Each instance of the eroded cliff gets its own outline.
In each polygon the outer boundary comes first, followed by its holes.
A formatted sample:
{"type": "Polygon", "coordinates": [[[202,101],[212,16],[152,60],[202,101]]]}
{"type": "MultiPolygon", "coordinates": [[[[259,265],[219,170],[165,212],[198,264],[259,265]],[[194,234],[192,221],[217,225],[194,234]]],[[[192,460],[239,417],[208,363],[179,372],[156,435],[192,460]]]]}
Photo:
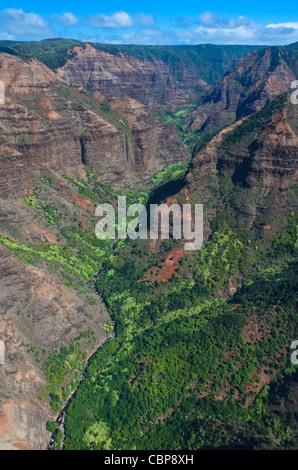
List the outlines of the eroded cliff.
{"type": "Polygon", "coordinates": [[[291,82],[295,79],[297,72],[297,46],[293,45],[290,55],[287,48],[283,48],[273,47],[261,50],[248,55],[241,59],[231,71],[220,81],[213,86],[209,87],[206,95],[202,97],[199,106],[184,120],[188,123],[190,132],[211,132],[222,128],[241,118],[259,110],[281,93],[290,92],[290,88],[291,82]]]}
{"type": "Polygon", "coordinates": [[[211,220],[220,213],[224,213],[228,206],[236,210],[237,218],[249,226],[255,222],[257,226],[275,214],[287,213],[297,207],[297,200],[295,194],[297,183],[298,164],[297,107],[290,102],[289,96],[282,95],[253,116],[240,119],[234,124],[226,128],[210,140],[207,144],[196,149],[185,182],[185,186],[181,192],[184,198],[188,197],[192,202],[205,203],[205,236],[209,236],[211,220]]]}
{"type": "Polygon", "coordinates": [[[162,123],[158,118],[152,118],[142,104],[129,98],[122,100],[106,99],[97,92],[95,96],[81,89],[73,89],[67,86],[48,68],[34,59],[28,63],[3,53],[0,58],[1,63],[0,76],[5,85],[6,97],[5,105],[0,105],[1,147],[1,166],[0,170],[1,196],[20,196],[34,190],[34,174],[39,174],[42,169],[47,168],[71,174],[77,172],[82,165],[93,166],[95,171],[105,179],[113,180],[134,174],[144,177],[154,176],[165,164],[177,161],[186,161],[189,157],[188,149],[181,141],[174,126],[162,123]]]}

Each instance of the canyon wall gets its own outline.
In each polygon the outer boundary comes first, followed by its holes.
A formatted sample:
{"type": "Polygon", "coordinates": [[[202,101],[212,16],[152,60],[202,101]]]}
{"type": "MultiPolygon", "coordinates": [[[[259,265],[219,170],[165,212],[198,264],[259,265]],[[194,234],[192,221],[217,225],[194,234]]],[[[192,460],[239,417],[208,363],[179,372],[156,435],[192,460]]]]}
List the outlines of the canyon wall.
{"type": "Polygon", "coordinates": [[[34,175],[47,168],[72,174],[82,165],[92,166],[105,179],[115,180],[133,174],[143,178],[152,176],[168,163],[189,160],[189,151],[179,138],[175,127],[149,115],[144,105],[130,98],[108,100],[97,92],[94,97],[83,91],[68,87],[48,68],[33,58],[29,63],[3,53],[0,57],[0,79],[5,83],[6,97],[5,105],[0,105],[0,126],[1,134],[0,153],[1,157],[0,176],[0,196],[17,197],[29,193],[35,187],[34,175]]]}

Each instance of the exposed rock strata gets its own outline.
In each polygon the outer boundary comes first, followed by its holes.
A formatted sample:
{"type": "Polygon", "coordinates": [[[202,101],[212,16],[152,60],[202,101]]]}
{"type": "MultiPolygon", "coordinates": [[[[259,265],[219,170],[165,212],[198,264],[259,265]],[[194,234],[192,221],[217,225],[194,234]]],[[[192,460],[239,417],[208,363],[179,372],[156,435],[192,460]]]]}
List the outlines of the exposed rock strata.
{"type": "Polygon", "coordinates": [[[290,92],[291,81],[295,80],[295,75],[285,57],[283,49],[273,48],[268,48],[250,55],[246,56],[239,61],[233,70],[213,87],[209,87],[209,92],[202,99],[199,105],[185,120],[189,125],[189,131],[203,132],[217,130],[231,124],[234,120],[250,114],[259,110],[281,93],[290,92]]]}
{"type": "Polygon", "coordinates": [[[145,59],[140,61],[134,57],[122,54],[114,55],[95,49],[86,43],[83,47],[75,47],[73,51],[77,54],[58,71],[60,77],[69,84],[81,86],[90,91],[99,91],[106,96],[115,96],[119,98],[130,97],[143,103],[151,110],[158,110],[163,105],[172,111],[180,107],[186,107],[189,101],[184,96],[189,95],[195,96],[206,86],[206,82],[199,77],[184,70],[180,71],[179,84],[175,79],[169,65],[157,58],[151,61],[145,59]]]}
{"type": "Polygon", "coordinates": [[[70,174],[77,172],[82,165],[92,165],[97,173],[112,181],[132,174],[142,178],[152,176],[168,163],[187,160],[189,156],[187,148],[181,141],[174,126],[162,123],[158,118],[152,118],[142,104],[129,98],[122,100],[111,99],[112,115],[112,123],[105,120],[100,113],[100,99],[97,95],[86,103],[82,99],[86,96],[77,90],[73,91],[64,85],[54,73],[35,60],[26,63],[17,58],[2,54],[0,58],[0,78],[4,81],[6,88],[6,104],[0,106],[0,128],[1,132],[0,153],[1,158],[0,175],[0,197],[18,197],[29,193],[37,185],[33,177],[43,169],[48,168],[70,174]],[[128,125],[122,125],[123,117],[128,125]],[[95,109],[89,110],[87,104],[95,109]]]}

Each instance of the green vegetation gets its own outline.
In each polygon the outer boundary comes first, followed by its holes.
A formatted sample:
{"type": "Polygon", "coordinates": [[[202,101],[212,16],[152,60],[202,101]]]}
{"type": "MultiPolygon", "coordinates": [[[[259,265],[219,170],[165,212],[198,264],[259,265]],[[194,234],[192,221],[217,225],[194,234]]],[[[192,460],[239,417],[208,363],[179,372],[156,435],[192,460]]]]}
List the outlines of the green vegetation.
{"type": "MultiPolygon", "coordinates": [[[[95,48],[106,52],[110,54],[117,55],[121,53],[134,57],[142,61],[147,60],[152,62],[157,59],[162,60],[170,66],[175,75],[177,81],[181,80],[181,70],[185,70],[193,73],[197,73],[199,77],[209,82],[221,78],[232,61],[240,58],[248,52],[252,51],[257,46],[217,46],[208,44],[204,45],[190,46],[150,46],[128,45],[121,45],[89,43],[95,48]]],[[[38,41],[23,42],[7,41],[0,41],[0,53],[4,52],[18,56],[24,59],[35,57],[50,68],[55,69],[64,66],[67,60],[73,57],[73,53],[68,51],[76,46],[83,46],[82,41],[67,39],[57,38],[38,41]]]]}
{"type": "MultiPolygon", "coordinates": [[[[92,185],[81,179],[75,179],[70,177],[66,175],[63,175],[64,179],[73,184],[77,187],[78,193],[82,196],[98,204],[102,202],[111,202],[115,201],[118,196],[118,192],[113,189],[112,183],[101,182],[101,184],[97,186],[92,185]]],[[[92,180],[92,169],[90,169],[90,174],[92,180]]]]}
{"type": "Polygon", "coordinates": [[[0,51],[19,56],[23,59],[28,60],[33,57],[39,60],[51,69],[55,69],[64,66],[67,60],[73,57],[73,53],[70,53],[69,50],[76,46],[83,45],[80,41],[68,39],[56,38],[58,39],[48,39],[36,42],[35,41],[25,42],[4,41],[0,41],[0,51]]]}
{"type": "MultiPolygon", "coordinates": [[[[280,382],[289,380],[295,372],[289,361],[289,345],[297,333],[297,314],[295,307],[297,300],[297,261],[284,261],[284,251],[274,247],[284,244],[292,251],[297,239],[277,235],[272,241],[272,251],[254,247],[254,236],[249,230],[235,221],[231,214],[226,219],[219,217],[213,222],[219,232],[214,232],[206,245],[196,254],[183,258],[169,282],[163,281],[159,275],[167,257],[180,247],[173,239],[163,243],[154,253],[144,249],[144,242],[130,242],[105,262],[97,286],[116,318],[117,338],[102,347],[91,362],[86,378],[79,388],[66,416],[66,449],[83,449],[86,445],[86,436],[96,423],[104,423],[105,439],[113,449],[194,449],[214,447],[271,448],[278,442],[281,447],[292,448],[296,442],[292,420],[268,409],[277,377],[280,382]],[[243,276],[247,279],[236,295],[228,300],[218,299],[218,294],[229,290],[231,279],[235,285],[243,276]],[[258,324],[259,335],[254,335],[251,324],[258,324]],[[145,281],[147,272],[151,272],[151,281],[145,281]]],[[[102,449],[102,441],[88,439],[88,448],[102,449]]],[[[283,232],[293,234],[293,216],[291,216],[283,232]]]]}
{"type": "Polygon", "coordinates": [[[57,424],[56,423],[55,421],[48,421],[46,424],[46,428],[48,432],[54,433],[56,429],[57,424]]]}
{"type": "MultiPolygon", "coordinates": [[[[47,269],[60,277],[65,286],[73,288],[80,292],[84,301],[92,306],[97,304],[96,298],[88,294],[93,282],[93,276],[98,270],[103,261],[111,255],[111,242],[97,239],[94,232],[96,220],[92,220],[86,225],[82,223],[83,219],[79,217],[81,206],[77,205],[78,213],[73,214],[76,206],[72,204],[71,210],[56,197],[60,190],[62,182],[69,192],[69,197],[76,193],[94,203],[105,202],[116,203],[118,194],[123,194],[121,187],[113,187],[111,183],[103,183],[99,184],[92,168],[87,169],[87,180],[63,175],[52,176],[48,174],[41,175],[38,179],[40,185],[34,189],[33,195],[24,197],[26,209],[42,227],[47,222],[49,230],[55,230],[57,243],[34,243],[7,236],[0,235],[0,243],[10,250],[23,263],[47,269]]],[[[57,413],[70,393],[77,385],[82,373],[86,358],[86,346],[93,349],[96,345],[95,336],[85,338],[88,343],[81,347],[80,338],[71,341],[68,346],[56,351],[41,350],[30,343],[27,348],[27,353],[33,355],[37,363],[40,363],[47,380],[47,386],[40,391],[40,397],[48,402],[57,413]]],[[[152,186],[165,181],[170,181],[178,175],[184,174],[186,168],[184,164],[177,163],[169,166],[156,175],[148,185],[152,186]]],[[[129,204],[139,202],[146,204],[148,197],[148,192],[126,185],[125,190],[129,204]]],[[[108,322],[104,327],[108,336],[112,331],[112,325],[108,322]]],[[[52,317],[58,316],[58,312],[53,312],[52,317]]],[[[17,315],[22,316],[20,310],[17,315]]]]}
{"type": "Polygon", "coordinates": [[[90,236],[85,233],[74,228],[70,228],[62,231],[65,236],[71,238],[71,241],[65,245],[60,245],[44,243],[38,244],[25,244],[0,235],[0,242],[14,253],[22,262],[37,265],[39,265],[39,260],[55,265],[56,271],[61,273],[65,280],[64,284],[81,290],[84,285],[83,279],[91,283],[94,274],[97,270],[105,255],[105,250],[107,247],[107,242],[98,240],[94,235],[92,238],[92,244],[90,244],[90,236]]]}
{"type": "Polygon", "coordinates": [[[85,433],[83,439],[85,445],[89,448],[93,448],[96,446],[97,449],[104,450],[110,450],[111,446],[111,441],[108,436],[109,436],[109,430],[107,426],[103,421],[99,421],[90,426],[85,433]]]}
{"type": "Polygon", "coordinates": [[[196,141],[196,134],[191,134],[187,132],[188,128],[188,123],[184,123],[184,120],[189,113],[195,108],[195,105],[189,105],[187,108],[179,110],[173,113],[168,110],[164,107],[162,111],[158,113],[158,117],[159,117],[164,121],[162,122],[173,124],[177,128],[179,136],[184,143],[189,147],[190,151],[193,151],[196,141]]]}
{"type": "Polygon", "coordinates": [[[234,130],[224,134],[222,142],[222,148],[227,148],[232,145],[239,141],[248,134],[252,133],[269,122],[270,122],[274,114],[282,110],[287,100],[287,95],[279,95],[278,97],[258,112],[253,114],[246,119],[243,123],[234,129],[234,130]]]}
{"type": "MultiPolygon", "coordinates": [[[[261,231],[250,228],[237,217],[233,209],[234,201],[247,197],[245,188],[233,183],[230,176],[220,173],[220,193],[225,195],[225,203],[212,222],[212,234],[202,250],[180,259],[170,280],[163,279],[163,269],[170,255],[180,249],[179,242],[166,240],[152,252],[143,240],[126,243],[105,261],[96,286],[115,316],[118,337],[103,346],[90,363],[87,374],[67,412],[65,449],[82,449],[86,447],[88,432],[97,423],[103,423],[105,439],[113,449],[194,449],[215,447],[244,448],[274,448],[278,445],[283,448],[294,448],[297,440],[292,414],[285,416],[278,411],[270,410],[277,382],[284,391],[284,383],[291,382],[295,372],[289,361],[289,345],[297,333],[297,314],[295,307],[297,300],[297,262],[291,259],[297,255],[297,219],[293,213],[281,220],[279,215],[268,220],[272,225],[279,224],[279,229],[275,235],[265,236],[262,228],[267,221],[256,221],[261,231]],[[242,286],[233,297],[225,298],[242,286]],[[254,333],[253,325],[257,325],[258,335],[254,333]]],[[[163,189],[171,172],[168,167],[153,179],[154,184],[163,189]]],[[[88,448],[103,449],[102,440],[88,439],[88,448]]],[[[210,187],[216,190],[212,177],[207,175],[210,187]]]]}
{"type": "Polygon", "coordinates": [[[69,347],[61,347],[59,351],[55,351],[48,353],[47,358],[45,359],[43,368],[48,384],[45,389],[40,391],[44,395],[49,394],[51,408],[56,412],[60,411],[62,405],[76,387],[82,375],[85,365],[87,354],[84,349],[82,349],[80,341],[83,338],[87,339],[89,344],[94,348],[96,341],[93,330],[88,332],[89,333],[82,334],[70,341],[69,347]]]}
{"type": "MultiPolygon", "coordinates": [[[[117,337],[101,347],[91,361],[86,376],[70,403],[66,417],[65,449],[195,449],[215,447],[273,448],[277,441],[282,448],[292,448],[295,444],[294,426],[290,415],[286,418],[269,407],[277,393],[284,393],[284,384],[292,381],[294,370],[290,367],[288,350],[291,341],[297,333],[296,293],[297,263],[291,259],[297,255],[297,221],[294,213],[283,219],[283,227],[268,239],[244,225],[233,212],[233,200],[240,197],[245,188],[233,184],[230,176],[221,174],[219,191],[226,195],[225,205],[212,222],[212,234],[203,248],[196,253],[178,258],[171,279],[164,278],[164,269],[170,256],[182,248],[177,240],[166,240],[151,251],[145,241],[132,241],[119,244],[117,250],[112,252],[110,244],[100,241],[74,217],[71,224],[64,222],[65,214],[60,205],[45,199],[45,192],[59,189],[59,182],[49,176],[41,176],[33,196],[25,198],[28,210],[45,218],[58,232],[64,243],[24,243],[2,235],[0,241],[24,262],[37,265],[45,262],[61,275],[66,284],[84,292],[88,303],[88,289],[99,266],[104,264],[96,286],[115,316],[117,337]],[[228,298],[227,293],[241,287],[233,297],[228,298]],[[252,324],[257,324],[258,335],[254,335],[252,324]]],[[[39,393],[57,413],[80,379],[86,359],[86,349],[80,342],[85,339],[95,345],[94,335],[90,332],[90,337],[73,339],[68,346],[39,354],[37,349],[28,344],[28,350],[42,366],[48,385],[39,393]]],[[[105,183],[98,185],[93,168],[87,168],[87,180],[61,175],[71,195],[73,191],[93,202],[104,200],[115,201],[121,189],[105,183]]],[[[167,166],[151,180],[148,187],[163,188],[168,184],[173,186],[185,173],[187,165],[179,163],[167,166]]],[[[125,190],[130,202],[148,202],[147,192],[126,185],[125,190]]],[[[47,428],[53,435],[60,449],[63,435],[49,422],[47,428]]],[[[212,189],[214,181],[211,174],[205,178],[212,189]]],[[[106,334],[111,334],[111,323],[105,324],[106,334]]],[[[257,222],[262,226],[267,220],[257,222]]]]}
{"type": "Polygon", "coordinates": [[[28,145],[32,143],[33,136],[33,132],[32,134],[21,134],[17,136],[17,144],[22,145],[28,145]]]}
{"type": "Polygon", "coordinates": [[[163,185],[172,181],[179,180],[184,177],[189,165],[189,163],[177,162],[178,163],[173,163],[166,166],[156,175],[152,178],[148,185],[155,187],[153,188],[155,189],[161,185],[163,185]]]}
{"type": "MultiPolygon", "coordinates": [[[[268,376],[274,379],[277,370],[290,374],[288,354],[282,352],[285,346],[295,335],[297,316],[295,312],[297,263],[287,264],[277,271],[261,274],[260,280],[243,288],[235,298],[228,302],[222,301],[202,305],[202,300],[208,296],[208,290],[200,288],[201,283],[183,287],[174,281],[168,293],[156,284],[152,286],[137,282],[146,259],[141,261],[133,248],[130,258],[127,251],[112,258],[106,263],[98,284],[114,313],[117,321],[117,338],[103,347],[90,364],[87,377],[78,390],[76,397],[71,403],[66,420],[66,449],[81,449],[85,447],[84,435],[98,422],[109,423],[109,429],[105,427],[106,439],[110,440],[111,448],[130,449],[135,445],[139,449],[193,449],[211,446],[241,445],[251,447],[256,437],[261,435],[265,446],[271,444],[271,433],[287,447],[292,441],[288,425],[278,417],[272,418],[266,407],[270,390],[267,386],[260,392],[257,386],[261,371],[268,370],[268,376]],[[247,342],[250,321],[259,317],[261,337],[247,342]],[[187,288],[188,307],[181,308],[173,317],[168,315],[172,308],[177,308],[177,299],[182,298],[187,288]],[[227,435],[223,428],[215,430],[210,424],[210,419],[216,424],[223,420],[233,431],[227,435]],[[253,400],[248,409],[242,406],[248,401],[253,400]],[[198,427],[206,429],[204,434],[198,433],[198,427]],[[196,303],[200,301],[198,308],[188,306],[196,303]],[[175,303],[171,304],[172,295],[176,295],[175,303]],[[196,290],[195,295],[189,295],[192,289],[196,290]],[[226,360],[228,352],[232,357],[226,360]]],[[[101,443],[94,440],[88,444],[92,449],[101,449],[101,443]]]]}
{"type": "Polygon", "coordinates": [[[58,212],[56,207],[54,203],[51,203],[47,204],[42,204],[42,208],[44,212],[44,216],[48,221],[51,225],[58,225],[61,219],[61,214],[59,213],[58,212]]]}
{"type": "MultiPolygon", "coordinates": [[[[163,270],[169,257],[181,248],[178,241],[166,240],[152,252],[143,240],[122,243],[115,252],[98,240],[85,227],[63,225],[64,215],[56,205],[48,207],[46,212],[62,214],[55,226],[63,238],[65,244],[26,244],[2,236],[0,241],[25,262],[34,263],[45,262],[55,267],[69,285],[81,289],[91,282],[94,272],[104,263],[97,284],[98,289],[115,316],[117,337],[101,348],[91,360],[87,374],[70,403],[66,417],[65,449],[72,449],[186,449],[217,447],[273,448],[278,441],[283,448],[293,448],[296,436],[291,434],[293,427],[290,415],[286,420],[277,412],[269,411],[277,383],[291,382],[294,371],[290,366],[288,351],[290,342],[296,334],[297,315],[295,311],[297,263],[290,259],[296,255],[297,225],[295,214],[290,214],[283,222],[284,227],[268,239],[245,226],[236,217],[232,208],[234,199],[245,189],[234,185],[228,175],[222,175],[220,191],[226,195],[226,204],[212,223],[212,235],[200,251],[179,259],[169,280],[163,278],[163,270]],[[230,289],[243,285],[233,297],[225,300],[230,289]],[[254,337],[252,324],[257,324],[260,334],[254,337]]],[[[30,352],[42,363],[48,386],[40,392],[57,413],[80,379],[86,358],[86,353],[78,338],[68,346],[39,356],[35,349],[30,352]]],[[[96,184],[96,177],[92,168],[87,168],[88,181],[63,175],[69,189],[95,202],[101,200],[108,192],[111,203],[117,198],[119,188],[96,184]]],[[[182,178],[188,166],[178,163],[167,166],[151,180],[148,187],[162,188],[182,178]]],[[[44,202],[43,191],[37,188],[33,197],[25,198],[30,210],[43,214],[49,202],[44,202]]],[[[125,190],[131,202],[148,200],[147,193],[127,185],[125,190]]],[[[40,177],[40,184],[52,190],[58,186],[52,177],[40,177]]],[[[61,433],[54,431],[57,447],[61,447],[61,433]]],[[[208,184],[213,185],[212,175],[207,176],[208,184]]],[[[109,335],[112,326],[108,324],[104,327],[109,335]]]]}
{"type": "MultiPolygon", "coordinates": [[[[52,350],[39,348],[32,333],[25,351],[44,373],[46,384],[40,391],[40,396],[57,414],[75,388],[76,392],[66,412],[64,449],[94,449],[99,450],[245,448],[253,449],[298,448],[297,412],[292,403],[298,370],[290,363],[290,344],[297,335],[297,213],[274,214],[274,190],[263,196],[265,211],[259,211],[252,226],[248,226],[245,210],[258,201],[264,188],[258,180],[252,189],[246,182],[251,154],[261,141],[265,127],[284,106],[287,97],[280,96],[225,135],[218,150],[218,164],[216,177],[210,170],[205,172],[205,208],[213,208],[210,236],[199,251],[185,254],[181,241],[170,239],[155,244],[142,240],[113,242],[97,240],[94,231],[95,221],[92,211],[99,202],[116,203],[119,195],[127,195],[127,204],[158,202],[180,190],[189,164],[179,162],[166,166],[147,183],[146,191],[141,185],[101,181],[95,168],[85,166],[86,174],[69,176],[45,170],[32,194],[16,202],[28,217],[27,232],[12,228],[9,220],[4,226],[6,235],[0,234],[0,243],[11,251],[22,263],[44,268],[57,277],[68,287],[76,289],[79,297],[93,311],[85,316],[93,319],[99,300],[92,294],[94,274],[99,271],[96,288],[114,316],[116,337],[104,344],[91,359],[84,380],[80,383],[87,359],[99,344],[93,329],[52,350]],[[233,174],[221,168],[221,161],[235,150],[240,163],[233,174]],[[33,243],[34,235],[51,242],[33,243]]],[[[95,48],[117,55],[121,53],[152,62],[163,59],[175,81],[183,85],[186,72],[210,82],[222,77],[232,62],[253,49],[245,46],[129,46],[92,44],[95,48]]],[[[79,41],[53,39],[37,42],[0,41],[0,52],[7,52],[28,60],[35,57],[53,69],[63,66],[74,54],[70,49],[83,44],[79,41]]],[[[89,109],[118,128],[124,140],[131,131],[126,122],[113,112],[108,100],[100,102],[92,92],[60,84],[57,91],[62,99],[74,101],[80,109],[89,109]]],[[[164,107],[158,115],[165,122],[175,125],[181,138],[193,150],[198,151],[215,135],[207,129],[199,133],[190,133],[186,117],[195,107],[191,104],[186,108],[170,112],[164,107]]],[[[294,45],[282,49],[272,46],[270,58],[272,71],[282,56],[294,71],[298,66],[290,58],[294,45]]],[[[50,128],[50,120],[42,115],[41,95],[37,92],[32,102],[23,102],[44,125],[50,128]]],[[[29,328],[42,327],[42,321],[31,322],[25,307],[15,313],[18,324],[25,323],[29,328]]],[[[63,434],[54,421],[48,421],[45,428],[52,434],[59,450],[62,446],[63,434]]],[[[237,81],[229,80],[229,86],[241,95],[249,78],[248,70],[242,77],[243,89],[237,81]]],[[[15,137],[15,143],[25,148],[33,142],[31,132],[15,137]]],[[[56,321],[60,311],[55,305],[45,321],[56,321]]],[[[109,318],[102,326],[109,337],[114,330],[109,318]]],[[[155,91],[156,99],[163,94],[166,85],[160,82],[155,91]]],[[[183,96],[190,104],[196,101],[200,92],[194,89],[193,96],[183,96]]],[[[81,139],[82,129],[72,122],[73,133],[81,139]]],[[[297,196],[297,187],[287,193],[288,199],[297,196]]],[[[188,196],[194,201],[201,188],[197,189],[188,196]]],[[[237,116],[230,112],[227,119],[233,122],[237,116]]],[[[61,115],[69,120],[66,109],[61,109],[61,115]]],[[[295,115],[289,124],[296,129],[295,115]]]]}

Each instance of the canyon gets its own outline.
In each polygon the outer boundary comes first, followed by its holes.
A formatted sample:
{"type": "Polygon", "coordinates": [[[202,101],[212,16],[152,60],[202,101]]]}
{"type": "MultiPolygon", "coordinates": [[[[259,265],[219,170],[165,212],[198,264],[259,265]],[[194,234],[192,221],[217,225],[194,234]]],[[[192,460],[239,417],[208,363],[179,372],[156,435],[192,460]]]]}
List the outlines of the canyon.
{"type": "MultiPolygon", "coordinates": [[[[128,194],[135,203],[154,189],[154,177],[168,167],[172,173],[191,163],[176,192],[175,179],[164,182],[167,187],[174,185],[169,200],[204,204],[205,240],[212,234],[212,223],[227,210],[232,210],[238,221],[268,238],[284,230],[286,216],[297,210],[297,155],[298,151],[297,108],[290,101],[290,84],[297,76],[297,44],[276,48],[222,48],[211,45],[206,53],[203,48],[173,49],[171,60],[166,58],[169,49],[136,50],[84,43],[62,44],[62,59],[40,47],[34,54],[25,45],[6,42],[0,53],[0,79],[5,85],[5,104],[0,106],[0,338],[5,343],[6,363],[0,366],[0,449],[46,449],[50,438],[46,423],[56,419],[59,409],[54,407],[57,396],[62,404],[85,366],[85,361],[110,334],[110,314],[94,291],[92,281],[101,264],[114,256],[109,245],[102,245],[94,238],[95,208],[98,202],[114,201],[118,194],[128,194]],[[67,348],[73,348],[81,343],[80,361],[69,365],[67,348]],[[53,384],[53,373],[63,360],[63,380],[53,384]],[[166,120],[182,110],[183,114],[177,126],[166,120]],[[193,151],[186,145],[189,135],[194,139],[193,151]],[[206,57],[212,53],[219,58],[216,64],[206,57]]],[[[173,253],[167,254],[162,279],[167,283],[177,270],[177,263],[185,256],[179,246],[173,253]]],[[[156,266],[143,277],[153,283],[156,266]]],[[[228,288],[234,289],[231,277],[228,288]]],[[[150,246],[145,252],[156,249],[150,246]]]]}

